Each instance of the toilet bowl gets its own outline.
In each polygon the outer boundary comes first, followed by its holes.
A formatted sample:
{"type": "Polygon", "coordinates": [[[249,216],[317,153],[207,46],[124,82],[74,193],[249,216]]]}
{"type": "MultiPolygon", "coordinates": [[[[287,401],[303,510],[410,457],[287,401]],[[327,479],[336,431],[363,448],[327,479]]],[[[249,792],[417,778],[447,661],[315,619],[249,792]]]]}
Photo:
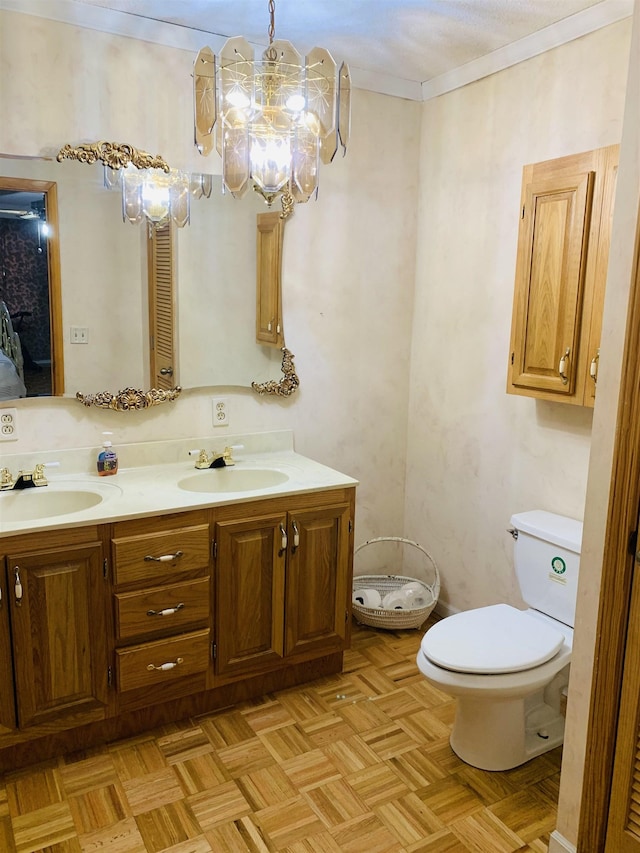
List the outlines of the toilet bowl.
{"type": "Polygon", "coordinates": [[[580,522],[540,511],[513,516],[517,571],[522,589],[527,591],[526,602],[535,606],[523,611],[504,603],[458,613],[441,620],[425,633],[417,657],[418,668],[433,686],[456,699],[456,715],[450,739],[452,749],[466,763],[485,770],[505,770],[519,765],[561,744],[564,733],[563,699],[568,683],[573,636],[573,619],[582,526],[580,522]],[[541,601],[546,612],[534,608],[541,601]],[[524,581],[519,577],[523,571],[527,576],[524,581]]]}

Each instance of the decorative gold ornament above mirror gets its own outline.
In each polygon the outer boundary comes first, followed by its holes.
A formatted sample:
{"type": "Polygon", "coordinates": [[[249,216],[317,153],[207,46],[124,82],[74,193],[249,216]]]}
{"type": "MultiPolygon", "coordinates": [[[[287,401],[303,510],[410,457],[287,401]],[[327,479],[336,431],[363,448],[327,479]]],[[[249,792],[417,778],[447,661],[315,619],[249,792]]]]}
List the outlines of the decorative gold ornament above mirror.
{"type": "Polygon", "coordinates": [[[152,155],[145,151],[136,148],[128,144],[100,141],[93,143],[85,143],[74,147],[69,144],[65,144],[58,153],[56,159],[60,162],[64,159],[70,159],[89,164],[100,162],[114,170],[127,167],[131,165],[139,169],[160,169],[166,173],[170,172],[170,167],[160,155],[152,155]]]}
{"type": "Polygon", "coordinates": [[[269,0],[269,45],[260,59],[255,59],[252,46],[242,37],[231,38],[223,46],[217,61],[210,47],[205,47],[197,55],[194,68],[195,143],[201,154],[206,155],[212,150],[215,129],[215,145],[222,158],[222,174],[225,187],[236,198],[242,197],[250,186],[263,197],[269,206],[280,196],[286,204],[306,201],[317,192],[320,162],[331,163],[340,145],[346,151],[350,130],[350,76],[348,67],[344,62],[336,74],[336,63],[326,49],[314,47],[304,59],[288,40],[275,40],[275,1],[269,0]]]}

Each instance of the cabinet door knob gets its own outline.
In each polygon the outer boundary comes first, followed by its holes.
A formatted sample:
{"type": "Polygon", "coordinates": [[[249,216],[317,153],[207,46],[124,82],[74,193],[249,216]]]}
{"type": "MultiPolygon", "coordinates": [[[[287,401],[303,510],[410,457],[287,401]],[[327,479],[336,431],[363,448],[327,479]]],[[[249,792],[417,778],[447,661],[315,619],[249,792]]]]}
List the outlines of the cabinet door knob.
{"type": "Polygon", "coordinates": [[[300,539],[299,532],[297,524],[294,519],[292,522],[293,533],[294,531],[293,540],[292,553],[295,553],[300,543],[300,539]]]}
{"type": "Polygon", "coordinates": [[[288,539],[286,531],[284,525],[280,522],[279,527],[281,535],[281,545],[278,556],[282,556],[285,551],[288,543],[288,539]]]}
{"type": "Polygon", "coordinates": [[[15,565],[14,570],[15,582],[14,584],[15,602],[18,607],[22,604],[23,593],[23,589],[20,577],[19,571],[19,567],[15,565]]]}
{"type": "Polygon", "coordinates": [[[599,361],[599,353],[600,351],[598,347],[595,355],[590,363],[590,376],[597,385],[597,380],[599,361]]]}
{"type": "Polygon", "coordinates": [[[163,376],[172,376],[173,374],[173,369],[170,365],[169,367],[164,367],[160,369],[159,373],[163,376]]]}
{"type": "Polygon", "coordinates": [[[564,354],[561,358],[559,364],[558,371],[561,378],[563,384],[567,384],[568,380],[570,348],[567,347],[564,354]]]}

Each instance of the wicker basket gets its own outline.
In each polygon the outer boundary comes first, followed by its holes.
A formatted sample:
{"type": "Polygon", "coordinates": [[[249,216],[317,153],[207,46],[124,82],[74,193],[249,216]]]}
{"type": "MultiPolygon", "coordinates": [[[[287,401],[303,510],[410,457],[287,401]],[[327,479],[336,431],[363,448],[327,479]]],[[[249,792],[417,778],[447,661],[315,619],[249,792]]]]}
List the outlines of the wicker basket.
{"type": "Polygon", "coordinates": [[[353,601],[353,613],[357,622],[373,627],[391,630],[395,630],[421,627],[436,605],[440,588],[440,581],[437,567],[433,559],[423,547],[414,541],[400,537],[380,537],[365,541],[355,549],[354,557],[366,549],[369,564],[376,559],[371,547],[381,543],[398,543],[401,550],[412,549],[411,560],[415,565],[416,556],[421,560],[420,577],[392,574],[364,574],[354,576],[353,587],[354,594],[360,590],[368,588],[375,589],[383,599],[389,593],[399,591],[406,583],[419,582],[424,589],[427,602],[425,606],[396,610],[387,609],[380,607],[367,607],[357,602],[353,601]]]}

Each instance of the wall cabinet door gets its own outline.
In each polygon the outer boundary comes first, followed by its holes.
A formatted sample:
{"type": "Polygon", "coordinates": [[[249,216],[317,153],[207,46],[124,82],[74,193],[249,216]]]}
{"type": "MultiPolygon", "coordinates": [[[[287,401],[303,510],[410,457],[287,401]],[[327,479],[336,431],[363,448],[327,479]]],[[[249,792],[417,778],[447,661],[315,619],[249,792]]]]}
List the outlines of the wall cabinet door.
{"type": "Polygon", "coordinates": [[[216,524],[216,672],[222,676],[257,671],[283,660],[283,612],[286,535],[286,516],[282,513],[238,520],[223,521],[216,524]]]}
{"type": "Polygon", "coordinates": [[[526,166],[523,175],[508,383],[507,392],[580,405],[593,405],[602,312],[607,266],[618,154],[618,145],[526,166]]]}
{"type": "Polygon", "coordinates": [[[349,614],[347,595],[349,580],[347,568],[349,561],[349,527],[350,509],[347,504],[289,512],[288,525],[289,548],[286,578],[285,625],[285,654],[289,655],[304,651],[340,649],[345,645],[349,614]]]}
{"type": "Polygon", "coordinates": [[[102,545],[97,542],[35,553],[18,551],[7,555],[8,587],[11,614],[18,717],[20,727],[71,717],[78,723],[98,719],[106,712],[108,686],[107,681],[108,664],[106,618],[106,585],[103,576],[102,545]]]}

